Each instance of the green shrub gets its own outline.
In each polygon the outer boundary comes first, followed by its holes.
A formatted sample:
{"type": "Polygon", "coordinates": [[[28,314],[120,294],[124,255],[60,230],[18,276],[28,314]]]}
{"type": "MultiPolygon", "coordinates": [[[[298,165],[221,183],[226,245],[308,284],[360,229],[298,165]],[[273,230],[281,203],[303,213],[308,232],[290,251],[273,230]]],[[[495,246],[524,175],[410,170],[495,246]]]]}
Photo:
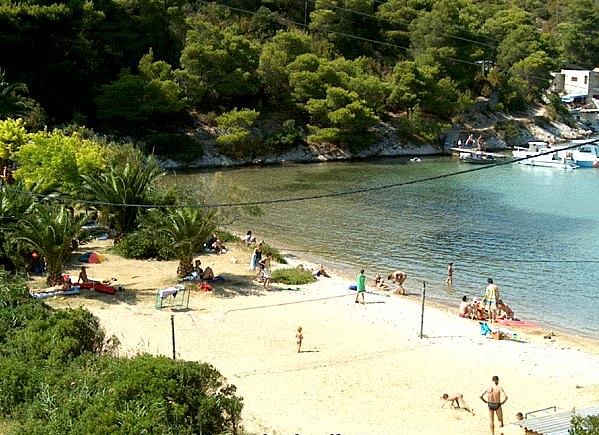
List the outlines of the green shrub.
{"type": "Polygon", "coordinates": [[[5,420],[0,426],[0,432],[7,435],[51,435],[174,434],[191,435],[200,433],[211,434],[240,434],[239,426],[243,400],[235,395],[236,387],[227,383],[220,373],[212,366],[195,362],[174,361],[164,357],[140,356],[130,359],[111,356],[105,352],[104,333],[100,328],[98,319],[85,309],[53,310],[42,302],[24,297],[22,282],[9,280],[4,273],[0,273],[0,319],[5,341],[0,345],[0,407],[5,420]],[[17,314],[11,323],[10,314],[17,314]]]}
{"type": "Polygon", "coordinates": [[[47,314],[43,317],[29,320],[23,328],[17,330],[13,330],[11,336],[6,339],[4,347],[4,352],[22,357],[32,361],[40,360],[54,362],[60,361],[67,362],[85,353],[102,352],[105,336],[104,331],[100,328],[99,320],[91,313],[83,308],[59,310],[55,311],[47,307],[47,314]]]}
{"type": "Polygon", "coordinates": [[[126,235],[119,243],[114,246],[114,252],[125,258],[146,259],[169,260],[175,259],[170,255],[168,251],[156,238],[150,237],[144,232],[138,231],[126,235]]]}
{"type": "Polygon", "coordinates": [[[270,252],[272,254],[273,258],[277,263],[282,264],[287,264],[286,260],[277,248],[271,246],[267,243],[263,241],[263,255],[266,253],[270,252]]]}
{"type": "Polygon", "coordinates": [[[573,416],[571,420],[571,428],[569,429],[568,434],[573,435],[581,435],[585,434],[590,435],[595,435],[599,434],[599,416],[586,416],[588,417],[573,416]]]}
{"type": "Polygon", "coordinates": [[[310,271],[302,269],[296,268],[286,268],[284,269],[280,269],[273,271],[272,276],[273,280],[279,283],[290,285],[299,285],[308,284],[316,281],[316,279],[310,271]]]}

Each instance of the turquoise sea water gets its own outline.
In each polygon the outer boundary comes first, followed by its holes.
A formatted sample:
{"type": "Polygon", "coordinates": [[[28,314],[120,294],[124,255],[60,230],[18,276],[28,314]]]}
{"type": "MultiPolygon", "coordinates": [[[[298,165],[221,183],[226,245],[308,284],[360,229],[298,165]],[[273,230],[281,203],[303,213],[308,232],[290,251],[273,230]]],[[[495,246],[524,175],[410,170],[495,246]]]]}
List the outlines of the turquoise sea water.
{"type": "Polygon", "coordinates": [[[363,267],[369,277],[401,269],[408,272],[406,287],[411,294],[419,294],[426,281],[427,297],[457,306],[462,295],[483,296],[487,277],[492,277],[500,287],[502,296],[522,319],[535,321],[545,326],[599,338],[599,204],[597,197],[599,186],[599,170],[587,169],[567,171],[514,164],[492,167],[454,176],[441,177],[455,172],[478,168],[448,157],[435,157],[412,163],[403,159],[247,168],[182,175],[176,176],[179,180],[194,186],[210,183],[223,187],[232,183],[245,189],[241,200],[246,201],[311,197],[363,189],[360,193],[316,199],[262,205],[263,215],[234,223],[242,233],[250,228],[257,236],[282,247],[292,249],[301,257],[317,259],[351,276],[363,267]],[[448,261],[454,261],[454,284],[452,293],[444,285],[448,261]],[[417,180],[442,176],[422,183],[417,180]]]}

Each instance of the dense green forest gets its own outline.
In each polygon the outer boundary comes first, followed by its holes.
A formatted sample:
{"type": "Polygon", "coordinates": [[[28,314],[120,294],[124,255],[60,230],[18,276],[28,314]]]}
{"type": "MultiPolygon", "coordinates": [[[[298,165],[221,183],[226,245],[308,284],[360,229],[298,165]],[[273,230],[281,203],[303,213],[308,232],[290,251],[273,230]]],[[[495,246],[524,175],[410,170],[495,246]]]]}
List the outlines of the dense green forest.
{"type": "Polygon", "coordinates": [[[0,119],[23,117],[31,130],[60,125],[83,125],[97,132],[141,138],[155,153],[202,153],[200,145],[178,134],[200,123],[211,126],[221,152],[237,159],[285,150],[306,140],[344,146],[354,149],[371,144],[377,126],[392,120],[406,138],[426,141],[436,137],[454,119],[469,108],[477,96],[498,95],[496,110],[517,111],[542,100],[550,83],[550,73],[564,67],[593,69],[599,62],[599,4],[593,0],[302,0],[224,0],[220,2],[175,0],[19,1],[0,0],[0,119]]]}

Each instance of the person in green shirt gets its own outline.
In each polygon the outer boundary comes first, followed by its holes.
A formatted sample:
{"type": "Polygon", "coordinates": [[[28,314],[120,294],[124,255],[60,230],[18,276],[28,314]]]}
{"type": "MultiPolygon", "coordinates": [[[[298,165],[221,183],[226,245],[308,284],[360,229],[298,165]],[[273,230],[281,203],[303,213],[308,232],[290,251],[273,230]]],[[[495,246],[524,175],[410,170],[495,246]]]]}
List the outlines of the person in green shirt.
{"type": "Polygon", "coordinates": [[[366,277],[364,274],[364,269],[362,269],[357,277],[357,286],[356,284],[357,293],[355,303],[360,303],[359,299],[361,296],[361,304],[365,304],[364,298],[364,294],[366,290],[366,277]]]}

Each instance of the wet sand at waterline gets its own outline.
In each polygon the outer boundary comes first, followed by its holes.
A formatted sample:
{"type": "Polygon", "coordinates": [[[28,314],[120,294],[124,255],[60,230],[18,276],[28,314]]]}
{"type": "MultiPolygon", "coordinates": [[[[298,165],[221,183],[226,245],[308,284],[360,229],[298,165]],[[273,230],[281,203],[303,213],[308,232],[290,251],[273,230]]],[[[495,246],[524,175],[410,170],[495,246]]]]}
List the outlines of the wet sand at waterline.
{"type": "MultiPolygon", "coordinates": [[[[455,310],[425,304],[422,339],[420,288],[408,278],[405,286],[409,295],[404,297],[368,289],[365,305],[355,304],[355,292],[347,289],[354,280],[331,269],[332,278],[321,278],[314,284],[289,287],[274,283],[270,292],[265,291],[248,269],[251,249],[236,244],[224,255],[205,254],[200,257],[204,266],[210,266],[227,281],[213,283],[214,291],[200,291],[195,284],[187,284],[191,291],[188,310],[155,309],[156,291],[176,284],[177,262],[125,260],[109,252],[112,241],[94,241],[82,247],[82,252],[97,251],[106,254],[107,262],[89,265],[88,276],[101,279],[116,278],[126,289],[113,296],[85,290],[80,295],[46,300],[54,307],[85,307],[99,318],[107,334],[116,336],[121,341],[120,354],[127,356],[143,353],[172,357],[171,315],[175,322],[175,358],[211,363],[233,384],[244,401],[243,424],[247,430],[261,434],[319,434],[368,435],[489,433],[487,407],[478,397],[491,383],[491,377],[496,374],[509,397],[504,406],[505,434],[515,433],[515,414],[553,406],[565,411],[599,404],[599,349],[596,342],[558,333],[550,339],[544,338],[551,331],[514,327],[522,341],[488,339],[480,336],[478,322],[459,318],[455,310]],[[475,413],[441,408],[441,394],[461,393],[475,413]],[[301,354],[296,351],[295,334],[298,326],[302,326],[304,338],[301,354]]],[[[273,264],[273,268],[311,265],[291,256],[289,265],[273,264]]],[[[76,276],[80,264],[76,263],[67,271],[76,276]]],[[[366,270],[369,282],[375,272],[366,270]]],[[[41,287],[39,279],[31,285],[41,287]]]]}

